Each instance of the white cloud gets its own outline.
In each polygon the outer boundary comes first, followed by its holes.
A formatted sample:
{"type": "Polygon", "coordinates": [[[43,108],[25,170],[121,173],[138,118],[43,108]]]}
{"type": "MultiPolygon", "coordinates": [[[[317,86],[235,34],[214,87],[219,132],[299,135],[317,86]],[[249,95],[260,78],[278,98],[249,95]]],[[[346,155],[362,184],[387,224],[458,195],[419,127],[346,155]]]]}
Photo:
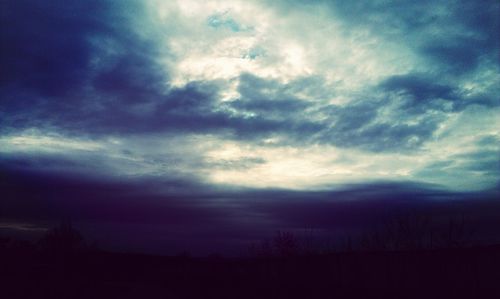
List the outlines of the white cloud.
{"type": "Polygon", "coordinates": [[[27,130],[18,134],[3,136],[0,137],[0,152],[46,152],[53,153],[71,151],[95,151],[102,149],[102,145],[97,142],[89,140],[81,140],[68,138],[55,133],[45,134],[35,129],[27,130]]]}
{"type": "Polygon", "coordinates": [[[401,44],[372,35],[366,31],[350,29],[345,27],[319,6],[302,7],[298,10],[291,10],[284,14],[276,8],[263,2],[253,1],[173,1],[157,1],[149,7],[156,12],[159,25],[171,34],[166,42],[176,58],[175,62],[169,61],[169,68],[173,75],[173,85],[180,86],[194,80],[230,80],[236,78],[242,73],[247,72],[260,77],[277,79],[286,83],[296,78],[310,75],[321,76],[326,79],[328,83],[337,82],[337,89],[347,92],[367,86],[386,76],[407,72],[418,67],[415,57],[410,49],[401,44]],[[246,30],[230,30],[222,26],[215,28],[208,23],[209,17],[220,14],[246,30]]]}

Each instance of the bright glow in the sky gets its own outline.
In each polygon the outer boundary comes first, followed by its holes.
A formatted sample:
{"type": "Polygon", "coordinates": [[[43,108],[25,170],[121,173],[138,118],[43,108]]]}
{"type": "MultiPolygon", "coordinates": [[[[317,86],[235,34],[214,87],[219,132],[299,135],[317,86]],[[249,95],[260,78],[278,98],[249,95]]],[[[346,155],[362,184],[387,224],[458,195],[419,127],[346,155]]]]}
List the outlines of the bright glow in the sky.
{"type": "MultiPolygon", "coordinates": [[[[78,161],[84,152],[88,161],[100,161],[103,172],[113,175],[135,176],[148,175],[172,176],[177,175],[198,176],[205,181],[217,184],[264,188],[273,187],[293,189],[321,189],[343,184],[384,180],[415,181],[441,185],[458,190],[474,190],[484,188],[495,182],[495,177],[487,178],[487,174],[475,173],[459,167],[470,162],[465,155],[482,149],[476,147],[475,142],[485,136],[500,138],[500,134],[492,129],[487,131],[489,122],[493,121],[500,126],[500,121],[494,112],[489,117],[472,129],[471,121],[475,119],[473,114],[454,119],[442,131],[443,136],[430,143],[420,152],[404,154],[386,153],[375,154],[362,151],[337,148],[333,146],[311,146],[301,147],[256,145],[251,143],[230,141],[203,135],[182,138],[167,136],[162,141],[155,137],[141,137],[141,140],[107,139],[92,142],[39,132],[25,133],[21,135],[2,137],[0,141],[1,152],[16,152],[63,153],[67,159],[78,161]],[[421,174],[427,167],[450,156],[454,157],[454,164],[447,167],[446,175],[441,172],[421,174]],[[473,130],[485,129],[483,135],[477,136],[470,134],[473,130]],[[445,133],[453,126],[459,126],[461,129],[445,133]]],[[[492,146],[489,150],[500,151],[500,146],[492,146]]]]}
{"type": "MultiPolygon", "coordinates": [[[[8,130],[0,137],[0,154],[59,154],[69,160],[99,163],[98,170],[117,175],[188,176],[205,182],[249,187],[279,187],[292,189],[326,188],[344,183],[386,180],[416,181],[442,185],[455,189],[480,189],[495,185],[500,177],[491,168],[498,160],[493,154],[500,151],[500,109],[496,103],[500,91],[500,70],[488,54],[478,55],[477,62],[454,66],[461,62],[450,58],[448,69],[440,64],[448,58],[463,57],[464,52],[446,39],[485,38],[464,24],[455,25],[448,18],[454,13],[453,7],[438,5],[423,14],[429,21],[405,32],[405,18],[384,21],[385,11],[374,11],[362,26],[353,16],[342,18],[341,13],[327,3],[284,5],[280,1],[197,1],[198,0],[146,1],[146,17],[134,15],[130,30],[147,41],[153,41],[160,54],[128,64],[114,57],[127,52],[127,47],[100,36],[85,39],[100,50],[92,61],[92,70],[86,79],[81,94],[90,90],[90,99],[74,105],[83,105],[64,119],[73,119],[83,112],[111,109],[78,121],[89,127],[103,125],[93,133],[72,136],[63,124],[59,133],[56,116],[37,130],[8,130]],[[148,71],[156,71],[160,63],[161,82],[149,82],[148,71]],[[215,90],[206,96],[203,91],[188,88],[200,82],[215,90]],[[115,100],[123,98],[120,109],[114,109],[115,100]],[[481,164],[473,159],[486,155],[481,164]],[[110,71],[100,78],[94,73],[110,71]],[[431,21],[438,18],[447,25],[431,21]]],[[[46,98],[36,108],[54,105],[53,114],[64,113],[65,109],[55,105],[65,100],[46,98]]],[[[17,124],[17,113],[10,123],[17,124]]],[[[0,117],[8,114],[0,109],[0,117]]]]}
{"type": "Polygon", "coordinates": [[[178,87],[194,80],[234,79],[246,71],[262,78],[274,78],[286,83],[298,77],[314,74],[323,76],[330,82],[340,82],[343,89],[348,90],[361,87],[387,75],[402,73],[418,68],[418,63],[409,49],[390,41],[370,36],[369,32],[357,31],[349,32],[322,10],[314,7],[304,11],[291,13],[286,16],[279,15],[279,11],[259,2],[245,1],[176,1],[158,1],[150,5],[159,19],[158,24],[170,25],[174,17],[176,24],[176,32],[167,45],[178,59],[173,66],[174,77],[171,82],[178,87]],[[212,16],[220,16],[222,25],[211,27],[208,21],[212,16]],[[244,29],[238,30],[224,25],[224,21],[235,24],[244,29]]]}
{"type": "Polygon", "coordinates": [[[76,140],[60,136],[55,134],[45,135],[41,135],[36,130],[32,130],[32,132],[27,132],[20,135],[12,136],[6,136],[0,137],[0,152],[30,151],[51,152],[60,152],[80,150],[83,151],[95,151],[103,148],[99,143],[94,141],[76,140]]]}

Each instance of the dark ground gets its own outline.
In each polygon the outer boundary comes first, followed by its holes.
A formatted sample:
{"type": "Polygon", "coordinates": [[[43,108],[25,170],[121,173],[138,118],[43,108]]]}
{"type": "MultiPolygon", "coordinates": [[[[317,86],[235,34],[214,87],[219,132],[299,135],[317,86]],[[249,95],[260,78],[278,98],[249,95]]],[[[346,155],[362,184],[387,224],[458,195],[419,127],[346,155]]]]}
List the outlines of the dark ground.
{"type": "Polygon", "coordinates": [[[434,298],[500,298],[500,246],[493,246],[457,249],[389,252],[354,252],[288,257],[248,258],[228,258],[216,257],[206,258],[172,257],[90,251],[53,254],[28,247],[2,250],[0,260],[0,298],[214,298],[434,298]]]}

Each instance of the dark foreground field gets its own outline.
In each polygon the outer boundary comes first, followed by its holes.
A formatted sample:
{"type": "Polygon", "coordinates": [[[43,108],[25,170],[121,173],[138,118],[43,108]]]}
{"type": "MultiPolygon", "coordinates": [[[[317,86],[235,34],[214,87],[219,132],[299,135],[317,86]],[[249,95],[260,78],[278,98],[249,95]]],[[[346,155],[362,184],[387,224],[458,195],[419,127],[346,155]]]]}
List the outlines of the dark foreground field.
{"type": "Polygon", "coordinates": [[[500,298],[500,246],[424,251],[378,252],[356,252],[288,257],[248,258],[197,258],[152,256],[91,251],[69,254],[53,254],[30,250],[2,251],[0,261],[0,298],[225,298],[500,298]]]}

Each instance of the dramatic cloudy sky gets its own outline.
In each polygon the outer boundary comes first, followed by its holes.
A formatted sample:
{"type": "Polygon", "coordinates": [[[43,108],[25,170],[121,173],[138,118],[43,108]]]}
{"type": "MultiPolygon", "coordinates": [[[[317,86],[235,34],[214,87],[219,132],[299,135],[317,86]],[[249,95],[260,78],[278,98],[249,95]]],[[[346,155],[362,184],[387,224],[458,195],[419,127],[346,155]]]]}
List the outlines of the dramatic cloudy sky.
{"type": "MultiPolygon", "coordinates": [[[[106,221],[110,231],[129,235],[128,244],[141,244],[130,231],[166,231],[167,241],[219,236],[226,241],[239,235],[251,236],[266,227],[315,226],[321,228],[332,227],[324,211],[346,198],[387,197],[393,192],[418,203],[444,197],[471,197],[498,192],[500,177],[500,9],[499,1],[320,1],[209,1],[184,0],[118,1],[52,1],[20,0],[1,2],[0,24],[0,163],[3,194],[3,229],[40,229],[27,224],[68,213],[91,229],[106,221]]],[[[371,206],[382,208],[385,204],[372,204],[356,210],[369,219],[371,206]]]]}

